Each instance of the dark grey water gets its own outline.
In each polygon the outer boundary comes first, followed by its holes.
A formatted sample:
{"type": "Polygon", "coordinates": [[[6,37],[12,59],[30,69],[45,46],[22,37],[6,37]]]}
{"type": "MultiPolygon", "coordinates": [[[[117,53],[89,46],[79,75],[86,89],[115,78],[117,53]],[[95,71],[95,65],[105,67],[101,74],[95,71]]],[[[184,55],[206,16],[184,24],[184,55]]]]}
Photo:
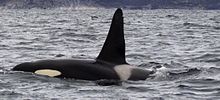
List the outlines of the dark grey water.
{"type": "Polygon", "coordinates": [[[106,37],[113,13],[115,9],[70,9],[66,8],[62,9],[47,9],[49,10],[35,9],[26,10],[18,9],[0,9],[0,95],[1,99],[17,100],[26,99],[51,99],[55,100],[60,99],[70,100],[75,99],[88,99],[92,100],[97,99],[104,99],[109,100],[114,99],[118,100],[123,99],[138,100],[136,99],[165,100],[184,100],[188,99],[207,100],[220,99],[220,10],[213,11],[201,10],[124,10],[126,47],[126,54],[128,62],[133,65],[146,68],[158,67],[158,71],[153,78],[142,81],[131,81],[123,82],[121,86],[98,86],[96,82],[68,79],[58,79],[35,75],[30,73],[16,72],[9,71],[17,64],[28,61],[34,61],[42,59],[63,59],[61,58],[76,59],[80,58],[87,59],[94,59],[98,54],[106,37]]]}

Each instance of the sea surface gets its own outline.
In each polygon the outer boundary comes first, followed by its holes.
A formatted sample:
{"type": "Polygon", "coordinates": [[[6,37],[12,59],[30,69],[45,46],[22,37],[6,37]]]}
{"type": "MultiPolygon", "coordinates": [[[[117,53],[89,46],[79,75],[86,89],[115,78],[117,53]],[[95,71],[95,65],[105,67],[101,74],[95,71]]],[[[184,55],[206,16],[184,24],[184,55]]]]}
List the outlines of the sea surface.
{"type": "Polygon", "coordinates": [[[127,60],[130,64],[147,69],[155,69],[158,71],[150,78],[143,81],[126,81],[119,85],[102,86],[93,81],[89,81],[70,79],[62,79],[36,75],[31,73],[23,72],[15,72],[10,70],[16,65],[24,62],[48,59],[95,59],[101,49],[108,32],[113,14],[116,9],[92,8],[55,8],[53,9],[0,9],[0,100],[75,100],[73,99],[82,100],[216,100],[220,99],[220,10],[165,10],[161,9],[157,10],[130,10],[124,9],[124,22],[126,45],[126,54],[127,60]]]}

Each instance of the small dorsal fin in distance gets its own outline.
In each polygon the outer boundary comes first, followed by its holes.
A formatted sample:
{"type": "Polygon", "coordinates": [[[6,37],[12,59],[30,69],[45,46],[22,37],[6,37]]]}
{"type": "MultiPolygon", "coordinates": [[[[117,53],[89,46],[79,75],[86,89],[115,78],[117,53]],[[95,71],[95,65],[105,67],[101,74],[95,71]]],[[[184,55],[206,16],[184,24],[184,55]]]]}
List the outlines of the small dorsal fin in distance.
{"type": "Polygon", "coordinates": [[[101,51],[97,58],[98,61],[104,61],[116,64],[126,64],[125,53],[125,47],[124,32],[124,28],[123,13],[121,9],[119,8],[118,8],[115,13],[113,17],[109,32],[101,51]]]}

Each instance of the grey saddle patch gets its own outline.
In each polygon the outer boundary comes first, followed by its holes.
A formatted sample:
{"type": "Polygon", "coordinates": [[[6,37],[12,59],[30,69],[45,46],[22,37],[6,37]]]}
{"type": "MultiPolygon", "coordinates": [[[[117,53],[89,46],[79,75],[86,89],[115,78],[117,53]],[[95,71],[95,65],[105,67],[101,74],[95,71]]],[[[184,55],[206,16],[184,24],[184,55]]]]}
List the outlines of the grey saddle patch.
{"type": "Polygon", "coordinates": [[[129,79],[132,74],[132,70],[136,67],[130,65],[124,64],[122,65],[118,65],[114,67],[114,69],[119,77],[121,81],[122,79],[124,81],[129,79]]]}

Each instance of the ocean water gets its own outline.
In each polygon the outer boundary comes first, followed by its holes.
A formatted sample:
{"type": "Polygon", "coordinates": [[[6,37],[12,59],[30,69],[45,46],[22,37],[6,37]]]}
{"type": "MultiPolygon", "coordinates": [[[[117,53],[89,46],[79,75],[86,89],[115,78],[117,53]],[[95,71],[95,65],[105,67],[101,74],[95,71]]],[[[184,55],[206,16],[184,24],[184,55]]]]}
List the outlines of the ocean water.
{"type": "Polygon", "coordinates": [[[220,10],[128,10],[124,10],[126,49],[126,56],[129,63],[138,67],[149,69],[156,68],[157,72],[149,79],[142,81],[124,81],[121,85],[99,86],[97,82],[80,80],[52,78],[24,72],[16,72],[10,71],[14,66],[23,62],[40,60],[45,59],[95,59],[99,52],[107,35],[113,13],[117,9],[87,8],[80,9],[62,8],[57,8],[53,9],[0,9],[0,100],[7,100],[37,99],[42,100],[72,100],[76,99],[81,100],[215,100],[220,99],[220,10]]]}

